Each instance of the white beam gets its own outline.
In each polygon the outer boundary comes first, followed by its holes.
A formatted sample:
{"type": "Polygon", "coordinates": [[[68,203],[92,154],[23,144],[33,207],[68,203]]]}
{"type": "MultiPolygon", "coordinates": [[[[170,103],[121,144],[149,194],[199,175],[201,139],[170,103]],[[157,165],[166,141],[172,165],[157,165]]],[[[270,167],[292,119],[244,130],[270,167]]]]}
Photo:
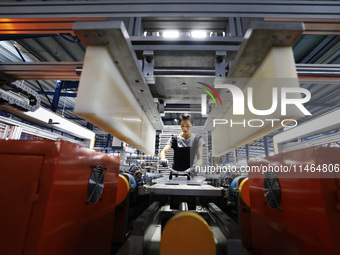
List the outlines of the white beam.
{"type": "Polygon", "coordinates": [[[274,149],[275,153],[279,153],[283,152],[283,144],[293,141],[297,139],[309,136],[320,133],[338,128],[340,128],[340,109],[338,109],[311,120],[295,127],[274,136],[273,139],[274,145],[274,149]]]}
{"type": "Polygon", "coordinates": [[[58,115],[53,112],[40,107],[39,109],[34,112],[23,112],[20,117],[27,119],[32,122],[45,126],[70,134],[74,136],[82,139],[87,140],[87,147],[94,148],[95,137],[95,133],[88,129],[78,125],[58,115]],[[49,124],[50,121],[53,124],[49,124]]]}
{"type": "MultiPolygon", "coordinates": [[[[90,137],[82,137],[82,138],[85,142],[68,137],[60,135],[60,134],[53,132],[51,132],[40,127],[36,127],[29,124],[25,124],[19,121],[14,120],[10,118],[0,116],[0,124],[4,123],[8,124],[12,126],[11,131],[12,132],[19,130],[20,132],[15,136],[14,137],[11,133],[8,137],[8,139],[20,139],[21,132],[22,133],[28,134],[32,135],[50,140],[59,140],[61,139],[69,142],[78,144],[83,146],[85,145],[89,146],[94,143],[94,139],[91,140],[90,137]]],[[[50,125],[46,123],[42,123],[42,120],[34,119],[31,117],[27,118],[28,119],[32,122],[35,122],[41,125],[50,126],[50,125]]],[[[7,135],[1,138],[7,139],[7,135]]],[[[20,117],[25,118],[25,115],[20,117]]],[[[59,129],[55,128],[53,129],[57,130],[59,129]]],[[[75,136],[79,138],[81,137],[79,136],[75,136]]]]}

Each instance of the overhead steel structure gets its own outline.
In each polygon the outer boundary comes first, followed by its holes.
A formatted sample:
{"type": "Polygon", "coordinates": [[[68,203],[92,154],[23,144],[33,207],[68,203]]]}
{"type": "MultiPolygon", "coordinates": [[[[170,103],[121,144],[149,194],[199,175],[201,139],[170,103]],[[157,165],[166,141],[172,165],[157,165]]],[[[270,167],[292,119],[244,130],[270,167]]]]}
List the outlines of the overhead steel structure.
{"type": "MultiPolygon", "coordinates": [[[[164,109],[166,116],[162,117],[165,124],[174,124],[173,119],[179,116],[170,112],[182,106],[188,110],[188,87],[200,82],[211,84],[226,77],[243,40],[244,32],[252,20],[279,21],[299,21],[305,24],[304,34],[339,35],[340,3],[336,1],[175,1],[94,1],[23,2],[10,1],[0,3],[1,39],[15,39],[29,51],[34,53],[45,64],[28,63],[24,68],[20,62],[20,68],[26,71],[17,72],[18,64],[1,65],[1,70],[18,78],[35,79],[60,79],[75,80],[79,78],[82,68],[83,52],[76,47],[61,45],[59,41],[49,39],[57,33],[68,33],[74,36],[73,23],[77,21],[91,21],[122,20],[127,28],[132,47],[136,54],[142,73],[151,93],[149,99],[153,98],[162,107],[162,102],[166,102],[164,109]],[[194,39],[187,36],[184,32],[198,27],[213,32],[215,36],[202,39],[194,39]],[[162,38],[157,32],[176,27],[183,32],[183,36],[174,40],[162,38]],[[63,55],[50,57],[47,53],[52,48],[59,47],[63,55]],[[36,35],[45,36],[36,39],[36,35]]],[[[302,87],[312,83],[323,83],[327,85],[338,83],[337,62],[332,67],[325,62],[311,68],[309,61],[296,65],[302,87]]],[[[64,98],[68,97],[66,109],[67,116],[79,120],[72,113],[75,91],[59,94],[64,98]]],[[[327,42],[336,57],[336,38],[329,36],[321,43],[315,39],[321,45],[325,46],[327,42]]],[[[42,99],[42,104],[50,104],[46,100],[55,90],[44,91],[44,86],[39,92],[46,95],[42,99]]],[[[197,115],[198,125],[204,125],[205,119],[197,115]]],[[[55,109],[63,108],[62,103],[55,109]]],[[[139,93],[133,92],[137,98],[139,93]]],[[[312,100],[311,104],[319,103],[312,100]]]]}
{"type": "Polygon", "coordinates": [[[64,1],[58,2],[46,2],[42,5],[40,1],[32,2],[8,2],[0,4],[1,8],[0,15],[9,18],[27,18],[54,17],[58,18],[65,17],[166,17],[246,17],[257,18],[272,17],[295,18],[340,18],[340,4],[336,1],[259,1],[245,0],[237,1],[229,0],[199,1],[189,0],[185,1],[181,0],[159,1],[133,1],[76,1],[68,2],[64,1]]]}

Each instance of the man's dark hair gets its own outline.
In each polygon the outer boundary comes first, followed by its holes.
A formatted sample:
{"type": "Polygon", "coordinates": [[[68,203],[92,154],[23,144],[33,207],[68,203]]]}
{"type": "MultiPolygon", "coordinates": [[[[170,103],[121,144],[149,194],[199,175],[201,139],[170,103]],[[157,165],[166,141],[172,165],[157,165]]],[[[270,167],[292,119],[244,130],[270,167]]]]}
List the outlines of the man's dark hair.
{"type": "Polygon", "coordinates": [[[191,116],[188,114],[185,114],[181,115],[181,116],[179,120],[179,124],[181,124],[181,121],[184,120],[190,120],[191,124],[193,124],[193,122],[191,116]]]}

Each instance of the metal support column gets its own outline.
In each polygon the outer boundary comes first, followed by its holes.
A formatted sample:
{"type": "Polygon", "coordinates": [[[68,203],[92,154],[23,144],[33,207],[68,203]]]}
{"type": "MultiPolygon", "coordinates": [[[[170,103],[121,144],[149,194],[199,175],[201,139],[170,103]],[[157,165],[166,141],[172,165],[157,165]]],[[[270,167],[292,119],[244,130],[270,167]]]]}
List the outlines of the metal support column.
{"type": "Polygon", "coordinates": [[[227,35],[232,37],[235,36],[236,36],[236,28],[235,24],[234,17],[230,17],[229,20],[229,31],[227,31],[227,35]]]}
{"type": "Polygon", "coordinates": [[[243,37],[243,33],[242,28],[241,18],[239,17],[237,17],[236,20],[236,26],[237,36],[239,36],[243,37]]]}
{"type": "Polygon", "coordinates": [[[129,35],[132,36],[134,31],[134,19],[135,19],[134,17],[130,17],[129,20],[128,26],[127,29],[129,35]]]}
{"type": "Polygon", "coordinates": [[[225,79],[226,75],[225,64],[225,59],[227,54],[226,51],[216,51],[215,64],[215,78],[214,83],[223,83],[225,79]]]}
{"type": "Polygon", "coordinates": [[[155,84],[154,71],[154,52],[152,51],[144,51],[143,54],[144,58],[143,63],[143,74],[148,84],[155,84]]]}
{"type": "Polygon", "coordinates": [[[238,161],[238,156],[237,149],[235,149],[234,152],[234,157],[235,161],[233,162],[237,163],[238,161]]]}
{"type": "Polygon", "coordinates": [[[228,30],[226,31],[227,36],[234,37],[238,36],[239,37],[243,37],[243,33],[242,26],[241,18],[239,17],[231,17],[228,19],[229,23],[228,26],[228,30]]]}
{"type": "Polygon", "coordinates": [[[141,17],[137,17],[136,19],[135,17],[134,30],[133,35],[136,36],[141,36],[143,33],[142,19],[141,17]]]}
{"type": "Polygon", "coordinates": [[[246,154],[247,161],[249,158],[249,146],[247,143],[245,146],[246,154]]]}

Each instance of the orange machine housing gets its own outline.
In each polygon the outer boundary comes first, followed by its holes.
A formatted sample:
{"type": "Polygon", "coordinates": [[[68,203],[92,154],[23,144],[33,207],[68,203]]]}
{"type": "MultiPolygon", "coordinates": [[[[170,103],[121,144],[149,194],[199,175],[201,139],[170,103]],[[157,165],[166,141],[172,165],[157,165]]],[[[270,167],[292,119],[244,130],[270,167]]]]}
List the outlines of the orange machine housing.
{"type": "MultiPolygon", "coordinates": [[[[264,175],[260,176],[254,173],[249,173],[251,214],[252,247],[254,255],[285,254],[295,255],[298,254],[340,254],[340,184],[339,173],[333,173],[333,179],[331,173],[326,174],[315,172],[312,174],[305,173],[294,179],[294,175],[285,175],[279,172],[277,176],[280,187],[281,197],[280,210],[271,208],[268,204],[264,195],[264,175]]],[[[280,166],[289,166],[292,164],[298,167],[304,167],[312,164],[316,167],[321,164],[331,165],[335,166],[340,163],[340,148],[320,147],[313,147],[280,154],[248,162],[248,166],[261,166],[270,164],[280,166]]]]}
{"type": "Polygon", "coordinates": [[[110,254],[117,187],[119,166],[119,158],[110,156],[106,154],[67,142],[61,141],[42,141],[0,140],[0,178],[3,182],[0,186],[1,215],[0,220],[0,254],[13,255],[22,254],[42,255],[93,254],[110,254]],[[102,192],[98,201],[87,203],[89,195],[88,193],[89,181],[95,166],[101,166],[104,170],[104,185],[101,184],[102,192]]]}

